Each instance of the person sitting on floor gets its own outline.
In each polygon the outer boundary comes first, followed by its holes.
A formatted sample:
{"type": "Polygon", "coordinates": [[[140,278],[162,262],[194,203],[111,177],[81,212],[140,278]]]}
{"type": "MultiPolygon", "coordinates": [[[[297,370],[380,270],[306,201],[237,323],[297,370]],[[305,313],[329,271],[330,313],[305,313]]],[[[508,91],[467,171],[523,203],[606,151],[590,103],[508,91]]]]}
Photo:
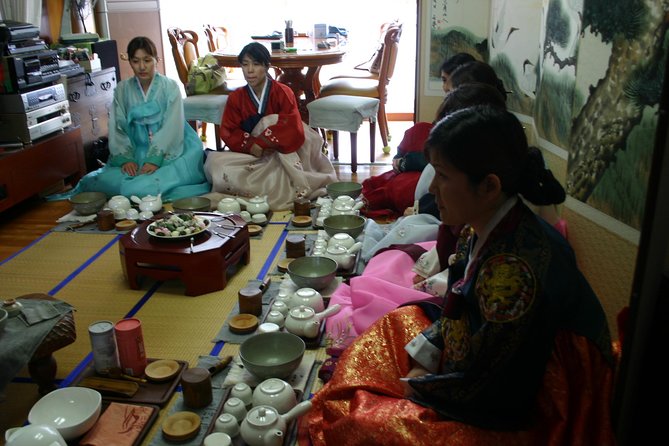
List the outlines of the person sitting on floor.
{"type": "MultiPolygon", "coordinates": [[[[454,242],[462,226],[451,228],[441,225],[440,219],[430,214],[421,213],[401,218],[391,225],[380,225],[369,219],[365,227],[365,236],[362,241],[361,261],[367,263],[361,275],[350,279],[349,284],[341,284],[331,296],[331,303],[341,305],[341,311],[326,320],[326,332],[328,341],[335,349],[329,350],[334,354],[345,347],[376,320],[400,305],[410,301],[427,300],[442,295],[445,290],[447,275],[445,271],[447,265],[427,271],[421,271],[424,280],[416,281],[416,265],[423,257],[434,256],[437,244],[446,257],[455,250],[454,242]]],[[[505,101],[496,89],[486,84],[465,84],[448,93],[444,101],[443,113],[447,114],[470,106],[484,104],[505,109],[505,101]]]]}
{"type": "Polygon", "coordinates": [[[540,205],[564,201],[565,192],[544,164],[539,150],[529,148],[521,123],[512,113],[485,105],[453,112],[437,124],[426,143],[427,156],[437,172],[429,190],[435,194],[444,224],[464,226],[456,254],[449,256],[448,287],[440,306],[425,304],[402,306],[381,318],[351,344],[340,357],[331,379],[312,399],[313,407],[303,421],[313,445],[333,444],[362,445],[387,443],[420,445],[445,444],[546,445],[579,444],[613,445],[614,441],[610,417],[613,365],[607,320],[600,303],[578,267],[572,250],[562,236],[524,204],[523,199],[540,205]]]}
{"type": "MultiPolygon", "coordinates": [[[[406,131],[402,140],[398,146],[398,152],[393,158],[391,171],[366,179],[363,183],[362,195],[366,205],[363,213],[370,218],[396,218],[402,215],[405,209],[413,204],[414,191],[422,170],[427,164],[423,152],[423,145],[434,124],[444,116],[444,103],[442,102],[436,114],[434,122],[418,122],[406,131]]],[[[467,53],[457,53],[444,61],[440,68],[443,89],[447,95],[451,90],[450,75],[457,67],[475,60],[473,56],[467,53]]]]}
{"type": "Polygon", "coordinates": [[[286,210],[298,196],[313,199],[326,194],[325,185],[338,180],[334,168],[321,150],[323,142],[318,133],[303,123],[293,91],[289,87],[270,78],[268,74],[271,58],[269,51],[260,43],[254,42],[245,46],[238,56],[247,85],[230,93],[221,123],[221,137],[231,152],[210,152],[205,163],[205,172],[212,185],[212,191],[232,196],[266,196],[271,210],[286,210]]]}
{"type": "Polygon", "coordinates": [[[162,200],[166,201],[208,193],[211,188],[204,174],[202,144],[196,133],[187,123],[184,117],[182,97],[178,84],[173,80],[162,75],[156,71],[158,57],[155,45],[149,38],[140,36],[132,39],[127,46],[127,53],[134,76],[118,83],[115,89],[109,124],[109,142],[110,156],[105,166],[84,176],[77,185],[67,196],[86,191],[104,192],[109,197],[116,195],[137,196],[162,194],[162,200]]]}

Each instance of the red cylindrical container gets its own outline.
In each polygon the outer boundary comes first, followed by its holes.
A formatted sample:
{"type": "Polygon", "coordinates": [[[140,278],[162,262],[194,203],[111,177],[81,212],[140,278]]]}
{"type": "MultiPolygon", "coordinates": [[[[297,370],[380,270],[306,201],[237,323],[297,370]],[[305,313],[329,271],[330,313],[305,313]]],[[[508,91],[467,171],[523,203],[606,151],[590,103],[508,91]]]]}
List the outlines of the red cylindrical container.
{"type": "Polygon", "coordinates": [[[118,348],[120,364],[124,373],[133,376],[142,376],[147,363],[141,327],[141,322],[135,318],[127,318],[116,323],[114,329],[118,348]]]}

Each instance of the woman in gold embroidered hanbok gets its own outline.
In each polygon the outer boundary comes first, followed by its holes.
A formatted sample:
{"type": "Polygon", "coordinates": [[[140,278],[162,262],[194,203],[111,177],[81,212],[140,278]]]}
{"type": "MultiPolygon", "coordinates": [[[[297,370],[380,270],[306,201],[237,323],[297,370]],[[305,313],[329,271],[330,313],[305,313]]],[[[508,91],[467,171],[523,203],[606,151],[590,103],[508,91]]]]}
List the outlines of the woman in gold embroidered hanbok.
{"type": "Polygon", "coordinates": [[[443,222],[450,225],[467,224],[466,239],[449,270],[449,289],[440,308],[431,304],[407,305],[387,314],[354,341],[340,358],[332,378],[313,399],[314,407],[303,422],[303,433],[315,444],[408,444],[509,445],[614,444],[609,409],[613,372],[608,327],[600,303],[576,265],[574,254],[564,238],[523,203],[519,196],[539,206],[564,201],[564,191],[544,165],[540,151],[528,148],[521,124],[511,113],[483,106],[458,111],[440,122],[427,140],[426,152],[437,173],[429,190],[435,194],[443,222]]]}

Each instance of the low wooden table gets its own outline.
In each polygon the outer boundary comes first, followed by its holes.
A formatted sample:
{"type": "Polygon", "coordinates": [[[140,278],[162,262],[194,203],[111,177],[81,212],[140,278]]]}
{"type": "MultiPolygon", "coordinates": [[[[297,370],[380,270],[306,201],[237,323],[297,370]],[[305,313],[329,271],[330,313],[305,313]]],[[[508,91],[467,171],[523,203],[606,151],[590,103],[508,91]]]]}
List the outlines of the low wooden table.
{"type": "Polygon", "coordinates": [[[219,214],[198,212],[197,215],[213,219],[209,229],[193,237],[192,248],[189,238],[171,240],[152,236],[146,230],[151,221],[146,221],[120,239],[119,248],[122,267],[131,289],[139,289],[138,276],[146,276],[158,280],[180,279],[186,286],[185,295],[195,296],[224,289],[227,283],[227,269],[241,260],[246,265],[250,260],[250,244],[247,224],[238,214],[219,214]]]}

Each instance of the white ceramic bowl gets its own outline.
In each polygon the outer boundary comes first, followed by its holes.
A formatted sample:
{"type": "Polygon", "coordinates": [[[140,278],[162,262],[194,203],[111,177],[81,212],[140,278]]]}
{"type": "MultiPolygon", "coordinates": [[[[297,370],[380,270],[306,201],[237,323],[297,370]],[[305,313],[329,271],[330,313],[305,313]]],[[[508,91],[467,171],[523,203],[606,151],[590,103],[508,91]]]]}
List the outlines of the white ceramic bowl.
{"type": "Polygon", "coordinates": [[[81,436],[93,427],[100,415],[101,407],[101,394],[93,389],[81,387],[65,387],[53,391],[41,398],[30,410],[28,419],[31,424],[40,424],[54,427],[67,442],[81,436]]]}

